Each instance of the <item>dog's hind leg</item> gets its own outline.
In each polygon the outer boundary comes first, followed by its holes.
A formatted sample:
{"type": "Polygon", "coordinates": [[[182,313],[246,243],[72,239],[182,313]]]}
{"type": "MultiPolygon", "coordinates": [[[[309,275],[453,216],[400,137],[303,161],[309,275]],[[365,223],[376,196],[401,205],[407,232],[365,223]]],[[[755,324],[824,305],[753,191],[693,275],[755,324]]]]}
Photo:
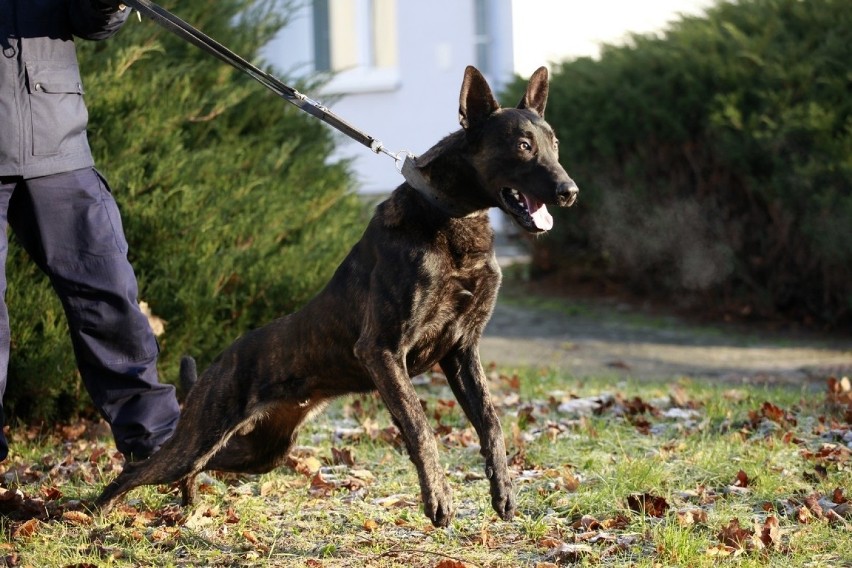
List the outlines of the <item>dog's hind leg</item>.
{"type": "Polygon", "coordinates": [[[480,438],[481,452],[485,460],[485,471],[490,483],[493,509],[505,520],[511,519],[515,511],[515,500],[507,465],[505,444],[501,426],[487,387],[487,380],[482,367],[476,346],[452,351],[441,360],[440,364],[456,397],[480,438]]]}
{"type": "Polygon", "coordinates": [[[159,451],[145,461],[127,464],[119,476],[108,485],[94,503],[95,507],[103,511],[108,511],[116,500],[134,488],[143,485],[154,485],[167,484],[180,481],[183,501],[191,502],[195,495],[193,484],[194,476],[204,469],[209,459],[225,444],[231,436],[242,428],[256,420],[257,414],[241,421],[231,420],[221,417],[219,424],[209,416],[205,418],[203,414],[205,405],[202,397],[190,398],[185,414],[181,418],[174,434],[159,451]],[[204,425],[207,423],[217,425],[212,427],[204,425]]]}
{"type": "Polygon", "coordinates": [[[302,423],[325,407],[327,403],[321,399],[297,403],[286,401],[272,405],[264,411],[263,416],[242,431],[231,437],[226,445],[211,457],[205,468],[211,470],[250,473],[266,473],[283,463],[302,423]]]}

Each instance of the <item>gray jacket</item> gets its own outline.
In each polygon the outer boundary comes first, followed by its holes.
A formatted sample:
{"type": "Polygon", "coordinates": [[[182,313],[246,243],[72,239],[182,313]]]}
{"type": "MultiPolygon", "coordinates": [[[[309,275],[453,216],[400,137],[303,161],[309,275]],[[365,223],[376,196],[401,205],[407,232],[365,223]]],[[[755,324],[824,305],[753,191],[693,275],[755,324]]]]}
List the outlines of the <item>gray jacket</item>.
{"type": "Polygon", "coordinates": [[[0,0],[0,152],[0,176],[20,176],[31,178],[93,166],[93,162],[86,134],[88,114],[83,98],[83,90],[73,37],[95,40],[104,39],[116,33],[128,16],[130,9],[121,11],[95,0],[0,0]]]}

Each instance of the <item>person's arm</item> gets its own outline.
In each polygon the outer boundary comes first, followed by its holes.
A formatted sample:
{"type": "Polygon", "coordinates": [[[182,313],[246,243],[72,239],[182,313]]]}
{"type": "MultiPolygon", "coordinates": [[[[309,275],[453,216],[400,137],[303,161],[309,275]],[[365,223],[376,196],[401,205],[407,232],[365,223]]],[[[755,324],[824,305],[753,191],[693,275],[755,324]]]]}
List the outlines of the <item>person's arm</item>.
{"type": "Polygon", "coordinates": [[[66,5],[69,12],[69,17],[74,35],[84,39],[95,40],[101,40],[110,37],[116,33],[127,19],[131,10],[121,5],[117,1],[103,0],[67,0],[66,5]]]}

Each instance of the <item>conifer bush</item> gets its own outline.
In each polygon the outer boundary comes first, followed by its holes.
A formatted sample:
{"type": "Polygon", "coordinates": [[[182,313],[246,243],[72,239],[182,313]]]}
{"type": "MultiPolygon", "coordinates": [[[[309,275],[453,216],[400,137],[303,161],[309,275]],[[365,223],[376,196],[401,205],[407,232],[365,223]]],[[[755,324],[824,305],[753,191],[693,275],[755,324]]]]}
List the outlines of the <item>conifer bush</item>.
{"type": "MultiPolygon", "coordinates": [[[[681,18],[660,35],[636,35],[624,46],[605,46],[599,60],[583,58],[555,65],[546,116],[560,136],[562,161],[581,189],[576,207],[557,213],[556,235],[536,242],[563,266],[576,266],[581,260],[642,293],[663,294],[670,300],[766,316],[778,314],[839,328],[852,320],[852,99],[849,95],[852,60],[852,11],[845,0],[745,0],[719,3],[702,16],[681,18]]],[[[520,96],[520,82],[513,87],[512,98],[520,96]]]]}
{"type": "MultiPolygon", "coordinates": [[[[202,368],[241,333],[296,309],[321,288],[364,227],[364,207],[355,193],[346,163],[328,163],[333,146],[332,130],[242,74],[147,21],[140,23],[134,16],[115,37],[102,43],[77,42],[90,114],[89,136],[98,169],[104,172],[121,209],[131,257],[139,281],[140,296],[167,325],[161,338],[160,379],[175,383],[180,356],[192,353],[202,368]]],[[[6,404],[17,417],[61,417],[90,404],[78,381],[64,317],[49,285],[21,250],[13,245],[7,268],[10,280],[8,298],[12,316],[13,350],[6,404]]],[[[259,51],[283,24],[289,10],[278,0],[185,0],[162,4],[247,59],[257,62],[259,51]]],[[[293,85],[309,93],[313,85],[293,85]]]]}

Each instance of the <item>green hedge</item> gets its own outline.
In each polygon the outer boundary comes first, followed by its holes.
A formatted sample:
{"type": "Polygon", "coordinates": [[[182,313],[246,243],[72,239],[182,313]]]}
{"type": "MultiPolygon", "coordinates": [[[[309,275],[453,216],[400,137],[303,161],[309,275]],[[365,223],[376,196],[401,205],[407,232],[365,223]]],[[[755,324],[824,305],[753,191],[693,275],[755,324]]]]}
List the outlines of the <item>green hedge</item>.
{"type": "MultiPolygon", "coordinates": [[[[241,333],[299,307],[323,285],[364,227],[364,207],[352,190],[352,181],[346,163],[326,163],[333,148],[331,130],[243,75],[146,21],[140,24],[134,15],[117,36],[105,42],[78,42],[90,114],[90,138],[97,165],[106,174],[121,209],[142,299],[168,324],[161,339],[161,379],[174,383],[179,359],[185,353],[196,355],[201,367],[241,333]]],[[[6,405],[19,418],[64,416],[89,403],[78,381],[63,313],[46,281],[18,247],[13,246],[7,268],[10,280],[7,296],[12,316],[13,349],[6,405]]],[[[165,5],[247,58],[256,60],[259,50],[282,24],[282,11],[272,11],[274,0],[185,0],[165,5]]]]}
{"type": "MultiPolygon", "coordinates": [[[[599,60],[584,58],[555,66],[547,115],[560,137],[563,162],[582,190],[576,208],[560,212],[555,236],[535,243],[564,266],[583,261],[643,293],[662,294],[679,301],[768,315],[782,314],[836,327],[852,321],[852,96],[852,11],[847,0],[744,0],[737,3],[721,2],[700,17],[684,17],[659,35],[635,35],[623,46],[605,46],[599,60]]],[[[518,80],[509,94],[519,96],[522,82],[518,80]]]]}

